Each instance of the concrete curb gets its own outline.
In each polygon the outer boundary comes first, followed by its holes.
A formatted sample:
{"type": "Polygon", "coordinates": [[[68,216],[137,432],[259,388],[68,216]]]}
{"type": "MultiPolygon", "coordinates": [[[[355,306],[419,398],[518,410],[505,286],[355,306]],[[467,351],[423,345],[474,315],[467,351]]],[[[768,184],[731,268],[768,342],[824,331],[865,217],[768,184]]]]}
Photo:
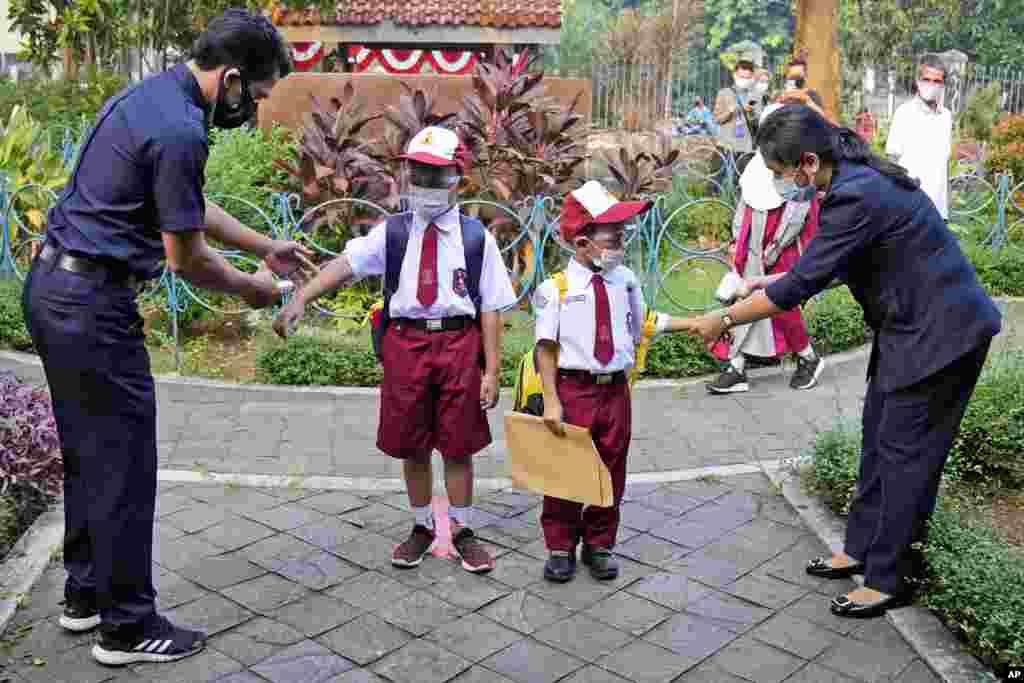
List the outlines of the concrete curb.
{"type": "Polygon", "coordinates": [[[11,549],[6,559],[0,566],[0,584],[3,588],[3,592],[0,596],[0,635],[2,635],[16,612],[22,598],[30,593],[48,565],[55,550],[62,546],[64,531],[64,518],[62,502],[52,505],[41,514],[11,549]]]}
{"type": "MultiPolygon", "coordinates": [[[[886,619],[903,637],[922,659],[944,683],[974,683],[989,679],[993,674],[968,652],[950,630],[927,608],[911,606],[886,612],[886,619]]],[[[780,490],[811,530],[833,551],[842,549],[846,525],[818,500],[804,493],[793,470],[766,469],[767,475],[780,490]]],[[[863,585],[863,576],[856,576],[854,580],[863,585]]]]}
{"type": "MultiPolygon", "coordinates": [[[[259,384],[242,384],[174,375],[160,375],[155,377],[158,386],[180,386],[255,393],[276,392],[299,395],[317,395],[341,397],[360,396],[379,396],[379,389],[374,387],[319,386],[302,387],[259,384]]],[[[29,369],[36,375],[42,376],[42,366],[39,357],[32,354],[10,351],[0,351],[0,368],[13,369],[16,374],[19,366],[29,369]]],[[[717,375],[706,375],[698,377],[675,380],[641,380],[635,385],[634,390],[665,388],[679,388],[702,384],[712,379],[717,375]]],[[[866,345],[853,350],[826,356],[827,368],[840,366],[867,358],[870,352],[870,346],[866,345]]],[[[748,370],[751,377],[768,377],[788,372],[781,366],[748,370]]]]}

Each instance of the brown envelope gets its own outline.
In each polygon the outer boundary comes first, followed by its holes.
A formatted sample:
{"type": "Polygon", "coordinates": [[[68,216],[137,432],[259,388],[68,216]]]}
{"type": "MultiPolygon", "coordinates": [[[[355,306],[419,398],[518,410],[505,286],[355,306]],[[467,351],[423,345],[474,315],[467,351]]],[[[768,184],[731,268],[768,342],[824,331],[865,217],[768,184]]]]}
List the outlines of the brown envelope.
{"type": "Polygon", "coordinates": [[[610,472],[602,461],[587,429],[565,424],[566,436],[556,437],[546,426],[542,418],[521,413],[510,412],[505,414],[505,438],[511,458],[512,479],[515,487],[566,500],[603,507],[611,507],[613,503],[613,492],[610,472]]]}

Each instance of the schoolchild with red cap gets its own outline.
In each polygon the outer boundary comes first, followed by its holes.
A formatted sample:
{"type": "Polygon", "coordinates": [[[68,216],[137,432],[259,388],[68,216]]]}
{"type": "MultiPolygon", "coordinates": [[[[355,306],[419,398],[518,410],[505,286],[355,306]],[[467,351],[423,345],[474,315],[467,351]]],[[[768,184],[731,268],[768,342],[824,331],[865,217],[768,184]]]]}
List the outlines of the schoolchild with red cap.
{"type": "Polygon", "coordinates": [[[494,237],[476,220],[461,214],[457,206],[457,187],[467,165],[465,150],[454,131],[429,126],[412,138],[403,156],[403,196],[410,210],[390,217],[363,237],[349,241],[343,254],[323,268],[281,311],[274,327],[280,336],[287,336],[302,316],[305,306],[324,294],[368,276],[385,276],[385,298],[378,355],[384,370],[377,447],[386,454],[403,461],[403,472],[415,520],[410,537],[393,550],[392,565],[404,568],[417,567],[435,542],[435,525],[431,509],[432,487],[431,455],[436,448],[443,456],[454,547],[467,571],[484,573],[494,568],[493,558],[472,531],[473,457],[493,441],[485,412],[496,405],[498,398],[500,331],[499,310],[513,306],[517,299],[494,237]]]}
{"type": "MultiPolygon", "coordinates": [[[[541,521],[549,556],[543,573],[547,580],[566,583],[576,575],[576,548],[582,540],[581,560],[598,580],[616,579],[620,569],[612,553],[616,540],[626,476],[626,460],[631,437],[631,406],[628,373],[634,364],[646,314],[639,279],[624,263],[625,225],[651,208],[651,201],[619,202],[597,181],[591,181],[566,196],[560,218],[561,239],[576,250],[566,270],[567,280],[564,297],[553,279],[545,280],[533,295],[536,318],[537,366],[543,385],[545,422],[556,435],[564,434],[563,422],[589,429],[599,455],[611,474],[614,504],[610,507],[589,506],[548,496],[544,498],[541,521]]],[[[677,320],[658,312],[655,333],[682,331],[677,320]]]]}

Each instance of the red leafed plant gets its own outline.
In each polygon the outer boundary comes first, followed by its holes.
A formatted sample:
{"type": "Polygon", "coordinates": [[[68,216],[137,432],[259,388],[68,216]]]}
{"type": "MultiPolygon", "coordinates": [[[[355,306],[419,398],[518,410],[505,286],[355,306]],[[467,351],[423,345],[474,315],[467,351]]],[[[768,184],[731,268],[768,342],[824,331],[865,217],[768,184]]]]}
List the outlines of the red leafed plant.
{"type": "Polygon", "coordinates": [[[458,118],[455,113],[441,114],[434,111],[436,102],[436,92],[411,87],[404,82],[400,82],[405,93],[400,96],[398,106],[387,106],[383,116],[390,125],[384,140],[384,156],[391,163],[394,175],[398,176],[397,157],[404,152],[408,144],[414,136],[426,127],[435,126],[454,128],[458,118]]]}
{"type": "Polygon", "coordinates": [[[636,153],[629,144],[619,148],[618,153],[605,153],[609,171],[618,183],[618,194],[620,200],[632,200],[667,190],[670,186],[674,168],[679,158],[680,152],[671,148],[669,139],[662,134],[658,134],[659,148],[655,151],[644,151],[636,153]]]}
{"type": "Polygon", "coordinates": [[[30,489],[47,496],[58,496],[62,490],[63,476],[63,465],[56,425],[48,395],[44,389],[31,386],[20,381],[12,373],[0,373],[0,495],[7,495],[19,489],[30,489]]]}

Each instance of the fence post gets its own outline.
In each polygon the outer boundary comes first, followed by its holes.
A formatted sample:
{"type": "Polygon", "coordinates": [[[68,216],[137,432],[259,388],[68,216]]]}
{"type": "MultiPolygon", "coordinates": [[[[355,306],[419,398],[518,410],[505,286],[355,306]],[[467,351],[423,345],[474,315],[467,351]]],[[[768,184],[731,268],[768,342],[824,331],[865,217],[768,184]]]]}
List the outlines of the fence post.
{"type": "Polygon", "coordinates": [[[175,373],[181,375],[181,347],[178,314],[179,314],[178,293],[178,286],[177,277],[175,273],[168,271],[167,294],[167,307],[170,317],[171,330],[174,341],[175,353],[175,373]]]}
{"type": "Polygon", "coordinates": [[[1006,216],[1007,212],[1007,205],[1011,199],[1010,194],[1010,175],[1007,173],[1001,173],[998,178],[997,193],[996,197],[997,205],[997,221],[991,241],[991,245],[994,252],[998,253],[1007,240],[1008,234],[1008,229],[1006,216]]]}
{"type": "Polygon", "coordinates": [[[9,213],[8,208],[11,200],[7,192],[7,177],[0,172],[0,280],[16,278],[16,271],[14,265],[11,240],[8,217],[9,213]]]}

